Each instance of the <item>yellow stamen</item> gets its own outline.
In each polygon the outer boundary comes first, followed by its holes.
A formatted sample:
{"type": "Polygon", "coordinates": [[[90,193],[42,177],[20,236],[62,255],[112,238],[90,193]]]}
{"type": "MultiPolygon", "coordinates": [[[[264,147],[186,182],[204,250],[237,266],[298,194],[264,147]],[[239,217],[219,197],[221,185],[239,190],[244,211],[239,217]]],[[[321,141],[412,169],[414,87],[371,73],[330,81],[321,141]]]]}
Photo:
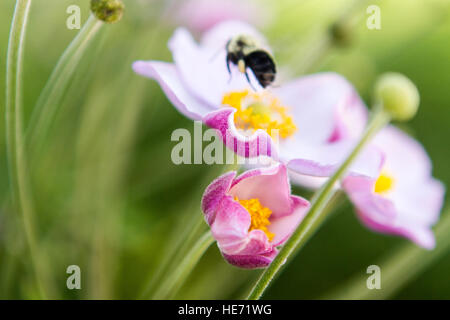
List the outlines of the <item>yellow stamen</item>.
{"type": "Polygon", "coordinates": [[[274,238],[275,234],[270,232],[268,229],[270,223],[269,219],[272,213],[272,211],[268,208],[263,206],[258,199],[240,200],[235,196],[235,201],[238,201],[249,213],[251,217],[251,223],[249,231],[256,229],[262,230],[267,236],[270,242],[274,238]]]}
{"type": "Polygon", "coordinates": [[[386,193],[391,190],[393,186],[394,180],[392,176],[383,172],[382,172],[376,181],[375,186],[375,193],[382,194],[386,193]]]}
{"type": "Polygon", "coordinates": [[[265,130],[271,137],[277,130],[279,135],[283,139],[293,135],[297,128],[291,116],[289,116],[287,107],[281,105],[280,101],[266,92],[261,94],[257,93],[251,93],[247,90],[243,91],[233,92],[224,95],[222,102],[223,105],[230,106],[236,109],[234,117],[235,124],[238,129],[255,131],[259,129],[265,130]]]}

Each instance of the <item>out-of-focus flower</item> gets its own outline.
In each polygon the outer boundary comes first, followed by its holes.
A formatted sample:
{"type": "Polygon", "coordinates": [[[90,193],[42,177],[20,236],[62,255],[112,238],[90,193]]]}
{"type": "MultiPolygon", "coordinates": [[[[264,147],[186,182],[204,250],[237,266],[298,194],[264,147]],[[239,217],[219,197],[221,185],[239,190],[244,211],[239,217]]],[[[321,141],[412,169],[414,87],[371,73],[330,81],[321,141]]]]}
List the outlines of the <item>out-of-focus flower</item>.
{"type": "Polygon", "coordinates": [[[444,189],[443,185],[431,176],[432,167],[428,155],[419,143],[395,127],[389,126],[382,130],[374,139],[373,143],[385,153],[386,160],[380,175],[376,180],[365,177],[347,177],[343,182],[343,187],[356,207],[358,215],[364,224],[375,231],[403,236],[423,247],[429,249],[433,248],[435,244],[435,239],[431,228],[438,220],[443,201],[444,189]]]}
{"type": "Polygon", "coordinates": [[[224,257],[229,263],[242,268],[260,268],[268,266],[278,253],[276,247],[282,245],[289,237],[304,217],[309,207],[309,202],[302,198],[290,194],[290,187],[286,167],[280,164],[270,167],[250,170],[237,177],[235,172],[229,172],[216,179],[207,187],[202,200],[202,210],[221,251],[224,257]]]}
{"type": "Polygon", "coordinates": [[[171,17],[177,25],[183,25],[196,32],[203,32],[211,28],[217,24],[229,20],[239,20],[258,25],[263,21],[267,23],[268,15],[264,10],[262,6],[251,0],[189,0],[176,3],[175,7],[171,10],[172,12],[171,17]]]}
{"type": "MultiPolygon", "coordinates": [[[[168,44],[173,55],[174,63],[168,63],[156,61],[138,61],[132,66],[137,73],[155,79],[159,83],[169,99],[180,112],[192,119],[201,120],[208,126],[217,130],[227,146],[241,156],[247,157],[268,156],[287,164],[288,168],[300,174],[321,177],[329,176],[346,157],[365,127],[367,119],[367,109],[350,83],[335,73],[321,73],[300,78],[284,85],[262,89],[249,68],[248,70],[251,86],[236,66],[231,65],[231,76],[228,72],[226,62],[226,43],[234,36],[243,34],[252,36],[265,46],[265,40],[253,27],[241,22],[229,21],[220,24],[204,34],[199,45],[196,43],[189,32],[183,28],[177,29],[168,44]],[[271,136],[272,129],[278,130],[279,146],[271,136]]],[[[350,169],[350,174],[376,177],[382,164],[382,157],[378,150],[368,148],[350,169]]]]}

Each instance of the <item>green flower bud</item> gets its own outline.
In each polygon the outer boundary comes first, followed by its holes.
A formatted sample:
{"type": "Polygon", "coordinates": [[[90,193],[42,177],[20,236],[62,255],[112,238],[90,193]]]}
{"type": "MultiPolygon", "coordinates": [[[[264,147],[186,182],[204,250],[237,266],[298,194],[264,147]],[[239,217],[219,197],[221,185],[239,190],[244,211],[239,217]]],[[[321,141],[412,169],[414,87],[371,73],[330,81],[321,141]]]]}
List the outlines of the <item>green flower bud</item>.
{"type": "Polygon", "coordinates": [[[107,23],[115,23],[121,20],[123,14],[124,8],[124,3],[120,0],[91,0],[91,10],[96,17],[100,20],[107,23]]]}
{"type": "Polygon", "coordinates": [[[353,33],[351,25],[347,22],[343,20],[335,23],[331,26],[329,30],[331,39],[333,43],[334,44],[341,47],[346,47],[350,46],[353,41],[353,33]]]}
{"type": "Polygon", "coordinates": [[[375,95],[376,103],[381,104],[383,108],[383,110],[389,114],[393,120],[402,121],[407,121],[413,118],[417,112],[420,100],[418,89],[410,79],[403,75],[398,73],[386,73],[379,78],[375,86],[375,95]]]}

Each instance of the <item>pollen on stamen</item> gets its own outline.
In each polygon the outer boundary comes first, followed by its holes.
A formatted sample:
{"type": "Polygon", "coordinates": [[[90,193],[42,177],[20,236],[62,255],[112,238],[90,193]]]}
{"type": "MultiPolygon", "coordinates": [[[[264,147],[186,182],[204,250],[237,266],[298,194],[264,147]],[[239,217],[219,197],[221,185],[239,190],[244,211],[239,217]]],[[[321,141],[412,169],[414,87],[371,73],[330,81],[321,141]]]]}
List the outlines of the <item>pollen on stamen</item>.
{"type": "Polygon", "coordinates": [[[282,105],[279,100],[267,94],[251,93],[247,90],[241,91],[231,92],[224,95],[222,102],[223,105],[232,107],[236,109],[234,119],[236,128],[246,131],[249,130],[253,132],[259,129],[265,130],[271,137],[275,132],[283,139],[290,137],[297,131],[297,127],[288,112],[288,108],[282,105]]]}
{"type": "Polygon", "coordinates": [[[394,178],[390,175],[385,173],[381,173],[377,180],[376,180],[374,189],[375,193],[382,194],[384,194],[388,192],[393,189],[392,188],[394,183],[394,178]]]}
{"type": "Polygon", "coordinates": [[[250,227],[248,231],[251,231],[257,229],[262,230],[267,236],[270,242],[272,241],[275,235],[267,229],[270,224],[270,220],[269,219],[272,213],[272,211],[268,208],[263,206],[258,199],[239,200],[236,196],[234,201],[238,201],[249,213],[251,217],[251,223],[250,227]]]}

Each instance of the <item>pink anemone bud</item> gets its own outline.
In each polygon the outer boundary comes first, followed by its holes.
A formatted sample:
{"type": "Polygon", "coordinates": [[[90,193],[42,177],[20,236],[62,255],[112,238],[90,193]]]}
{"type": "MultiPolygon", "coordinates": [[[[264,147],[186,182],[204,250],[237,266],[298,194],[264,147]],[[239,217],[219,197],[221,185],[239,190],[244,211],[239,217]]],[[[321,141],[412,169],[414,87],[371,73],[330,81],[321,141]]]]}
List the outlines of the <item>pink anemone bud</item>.
{"type": "Polygon", "coordinates": [[[207,187],[202,200],[202,208],[207,222],[222,254],[229,263],[238,267],[251,269],[268,267],[278,252],[276,247],[283,244],[290,236],[305,216],[310,205],[308,201],[300,197],[291,194],[289,181],[286,167],[282,163],[275,166],[250,170],[237,177],[234,171],[226,173],[215,180],[207,187]]]}

